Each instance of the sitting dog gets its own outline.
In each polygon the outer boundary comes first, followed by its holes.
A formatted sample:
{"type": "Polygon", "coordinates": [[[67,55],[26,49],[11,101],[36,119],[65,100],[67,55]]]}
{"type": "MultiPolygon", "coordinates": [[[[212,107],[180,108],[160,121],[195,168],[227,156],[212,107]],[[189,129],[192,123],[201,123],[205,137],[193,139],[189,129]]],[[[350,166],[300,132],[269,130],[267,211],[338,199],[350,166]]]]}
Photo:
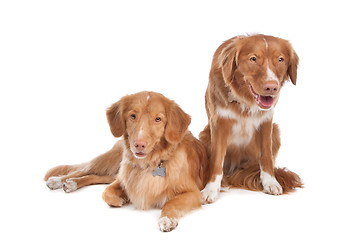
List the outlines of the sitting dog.
{"type": "Polygon", "coordinates": [[[240,187],[252,190],[263,191],[268,194],[279,195],[298,187],[303,187],[298,175],[285,169],[275,168],[275,161],[280,145],[279,127],[273,121],[274,108],[279,98],[280,90],[285,82],[289,79],[295,86],[297,77],[298,56],[288,41],[276,37],[261,35],[253,35],[251,36],[238,36],[225,41],[216,51],[213,58],[205,99],[208,118],[208,124],[200,134],[200,139],[207,148],[208,155],[210,159],[210,180],[202,192],[202,203],[211,203],[216,199],[222,182],[224,186],[240,187]]]}
{"type": "Polygon", "coordinates": [[[136,94],[126,96],[111,106],[107,111],[107,116],[111,131],[115,137],[122,137],[111,150],[88,163],[74,166],[60,166],[49,171],[45,178],[48,186],[52,189],[63,187],[65,191],[69,192],[90,184],[114,182],[106,188],[103,194],[104,202],[113,207],[120,207],[131,202],[136,208],[147,209],[155,207],[163,208],[159,222],[160,231],[170,231],[176,228],[180,217],[188,212],[201,206],[201,190],[208,181],[207,157],[205,148],[188,130],[191,119],[177,104],[158,93],[150,92],[141,92],[136,94]]]}

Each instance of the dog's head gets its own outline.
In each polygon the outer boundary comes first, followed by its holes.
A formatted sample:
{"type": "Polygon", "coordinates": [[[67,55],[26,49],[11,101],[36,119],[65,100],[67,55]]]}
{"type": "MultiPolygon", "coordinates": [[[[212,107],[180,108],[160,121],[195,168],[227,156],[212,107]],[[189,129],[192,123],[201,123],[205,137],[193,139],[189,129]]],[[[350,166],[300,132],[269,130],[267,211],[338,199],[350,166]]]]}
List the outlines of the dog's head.
{"type": "Polygon", "coordinates": [[[122,98],[111,106],[107,111],[107,116],[111,131],[115,137],[119,137],[123,136],[134,156],[138,159],[146,158],[150,154],[157,149],[168,146],[169,144],[174,145],[180,142],[183,138],[191,121],[190,116],[183,111],[175,102],[168,99],[159,93],[149,92],[141,92],[132,95],[128,95],[122,98]]]}
{"type": "Polygon", "coordinates": [[[226,86],[229,86],[233,95],[237,98],[251,105],[256,104],[262,110],[269,110],[275,105],[278,99],[281,88],[286,80],[290,80],[296,86],[298,60],[298,56],[288,41],[275,37],[263,35],[254,35],[252,36],[241,36],[233,38],[225,42],[218,50],[218,57],[215,61],[216,69],[221,69],[221,73],[226,86]]]}

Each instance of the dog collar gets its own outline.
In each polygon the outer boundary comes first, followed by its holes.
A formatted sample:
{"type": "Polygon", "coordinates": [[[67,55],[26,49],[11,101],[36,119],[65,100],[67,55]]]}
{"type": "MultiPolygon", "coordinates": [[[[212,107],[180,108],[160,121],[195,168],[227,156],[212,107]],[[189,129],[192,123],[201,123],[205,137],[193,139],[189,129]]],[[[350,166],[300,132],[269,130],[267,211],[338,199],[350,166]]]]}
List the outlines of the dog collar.
{"type": "Polygon", "coordinates": [[[239,104],[240,104],[240,102],[237,97],[233,94],[231,90],[228,92],[228,102],[233,103],[231,102],[235,102],[239,104]]]}
{"type": "Polygon", "coordinates": [[[155,170],[154,170],[152,174],[154,177],[158,176],[165,177],[166,175],[166,168],[163,166],[164,160],[161,160],[159,164],[155,170]]]}

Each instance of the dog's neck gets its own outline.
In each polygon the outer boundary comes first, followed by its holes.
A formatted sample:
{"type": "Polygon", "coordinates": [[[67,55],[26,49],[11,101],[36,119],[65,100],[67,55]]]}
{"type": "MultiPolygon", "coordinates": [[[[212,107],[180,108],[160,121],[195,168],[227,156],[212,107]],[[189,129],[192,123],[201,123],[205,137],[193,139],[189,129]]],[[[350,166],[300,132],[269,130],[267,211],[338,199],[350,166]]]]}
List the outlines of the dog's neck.
{"type": "Polygon", "coordinates": [[[249,106],[249,103],[248,103],[237,96],[231,89],[232,88],[228,88],[227,99],[227,103],[234,104],[236,104],[243,114],[250,115],[254,115],[263,113],[265,111],[261,111],[257,105],[255,104],[249,106]]]}
{"type": "Polygon", "coordinates": [[[228,102],[232,103],[233,102],[237,103],[238,104],[242,104],[240,100],[232,93],[231,89],[229,89],[228,94],[228,102]]]}

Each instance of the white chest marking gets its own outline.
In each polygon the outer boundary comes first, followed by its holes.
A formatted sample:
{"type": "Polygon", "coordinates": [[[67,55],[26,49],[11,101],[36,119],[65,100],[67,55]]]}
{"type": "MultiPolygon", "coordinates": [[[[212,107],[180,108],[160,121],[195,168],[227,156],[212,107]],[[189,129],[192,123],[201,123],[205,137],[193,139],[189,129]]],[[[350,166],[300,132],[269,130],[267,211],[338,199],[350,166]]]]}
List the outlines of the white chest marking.
{"type": "Polygon", "coordinates": [[[247,146],[252,138],[254,130],[258,128],[252,124],[251,123],[249,118],[244,118],[246,119],[239,119],[237,123],[233,125],[232,130],[232,138],[231,138],[229,143],[234,144],[238,146],[247,146]]]}
{"type": "Polygon", "coordinates": [[[217,115],[221,117],[222,118],[234,119],[234,120],[238,119],[238,115],[231,110],[226,108],[219,107],[215,110],[217,111],[217,115]]]}
{"type": "Polygon", "coordinates": [[[236,120],[236,123],[232,127],[232,132],[231,136],[228,140],[228,145],[233,144],[239,146],[246,146],[251,140],[255,131],[259,128],[261,124],[270,119],[273,115],[273,109],[260,116],[255,113],[248,117],[241,117],[236,113],[229,109],[218,107],[217,112],[218,116],[222,118],[226,118],[236,120]]]}

